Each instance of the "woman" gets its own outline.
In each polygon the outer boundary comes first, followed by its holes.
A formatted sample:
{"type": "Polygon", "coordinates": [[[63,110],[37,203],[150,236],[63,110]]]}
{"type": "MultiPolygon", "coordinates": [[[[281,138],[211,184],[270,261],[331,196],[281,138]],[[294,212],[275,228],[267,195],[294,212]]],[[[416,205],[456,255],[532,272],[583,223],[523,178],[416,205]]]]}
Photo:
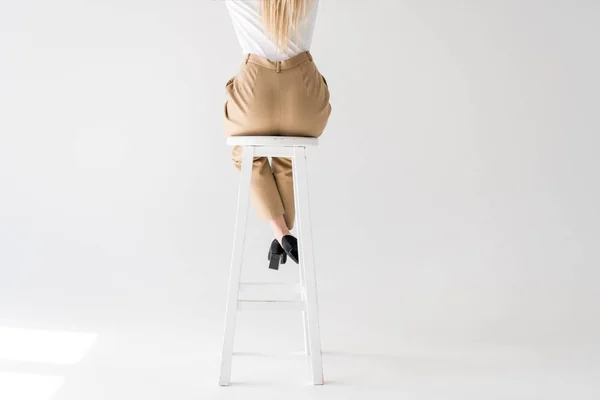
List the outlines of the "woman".
{"type": "MultiPolygon", "coordinates": [[[[226,84],[228,99],[225,105],[224,119],[225,131],[227,136],[269,135],[319,137],[326,126],[331,110],[327,83],[316,67],[309,52],[318,8],[318,0],[227,0],[226,4],[234,26],[236,34],[245,56],[239,73],[226,84]]],[[[298,264],[298,246],[296,238],[291,235],[295,214],[291,158],[273,158],[271,166],[267,157],[256,157],[253,162],[251,200],[260,218],[269,221],[275,237],[269,251],[270,268],[278,269],[280,262],[285,264],[287,255],[298,264]]],[[[239,145],[233,149],[233,162],[240,171],[242,150],[239,145]]]]}

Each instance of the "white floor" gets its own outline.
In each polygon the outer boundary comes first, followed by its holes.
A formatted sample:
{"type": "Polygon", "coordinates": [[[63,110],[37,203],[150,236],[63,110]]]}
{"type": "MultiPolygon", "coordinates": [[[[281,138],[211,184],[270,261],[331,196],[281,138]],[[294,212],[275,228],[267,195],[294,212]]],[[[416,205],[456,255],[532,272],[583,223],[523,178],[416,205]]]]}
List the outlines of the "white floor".
{"type": "MultiPolygon", "coordinates": [[[[241,313],[238,319],[231,387],[218,387],[219,360],[228,272],[225,258],[231,243],[218,240],[198,251],[190,239],[190,256],[183,258],[185,248],[148,247],[134,257],[105,256],[82,247],[52,249],[52,263],[43,268],[42,255],[32,262],[25,255],[13,258],[15,268],[6,269],[0,283],[0,400],[89,400],[312,399],[489,400],[596,400],[600,398],[600,350],[594,314],[580,308],[596,309],[596,283],[591,279],[576,287],[553,285],[553,281],[510,282],[496,272],[447,268],[441,261],[436,269],[403,261],[402,268],[387,262],[385,253],[376,260],[363,256],[355,260],[334,258],[320,246],[318,256],[319,297],[326,385],[317,388],[308,383],[308,366],[302,354],[301,314],[269,313],[241,313]]],[[[247,242],[249,266],[244,269],[243,280],[274,280],[290,282],[297,279],[297,267],[291,263],[278,272],[268,271],[264,258],[264,237],[254,220],[247,242]]]]}
{"type": "Polygon", "coordinates": [[[217,318],[187,324],[159,317],[153,324],[124,321],[111,325],[107,323],[102,331],[82,333],[81,329],[52,330],[3,328],[0,333],[4,337],[0,349],[0,400],[30,400],[231,399],[364,399],[370,396],[379,399],[455,399],[460,400],[501,399],[600,399],[600,355],[573,348],[507,347],[489,345],[441,346],[411,344],[398,338],[386,344],[395,351],[387,353],[378,351],[388,338],[373,331],[369,338],[373,351],[369,351],[368,340],[359,345],[352,333],[331,335],[336,330],[335,323],[324,317],[324,365],[326,384],[320,387],[308,385],[308,364],[299,352],[301,343],[299,318],[276,314],[244,315],[240,316],[231,387],[217,386],[221,321],[217,318]]]}

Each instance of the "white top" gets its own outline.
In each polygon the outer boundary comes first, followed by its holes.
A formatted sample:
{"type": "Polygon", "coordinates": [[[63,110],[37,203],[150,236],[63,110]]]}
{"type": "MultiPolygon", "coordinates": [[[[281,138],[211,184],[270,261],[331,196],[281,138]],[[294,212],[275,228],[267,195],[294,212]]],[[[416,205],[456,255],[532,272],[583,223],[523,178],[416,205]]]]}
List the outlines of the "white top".
{"type": "Polygon", "coordinates": [[[288,47],[284,52],[280,51],[267,35],[260,14],[261,0],[226,0],[225,2],[234,26],[237,37],[242,49],[245,54],[249,53],[264,57],[272,61],[281,61],[289,59],[303,52],[310,50],[317,12],[318,6],[318,0],[310,0],[310,7],[304,19],[298,23],[297,35],[291,37],[288,47]]]}

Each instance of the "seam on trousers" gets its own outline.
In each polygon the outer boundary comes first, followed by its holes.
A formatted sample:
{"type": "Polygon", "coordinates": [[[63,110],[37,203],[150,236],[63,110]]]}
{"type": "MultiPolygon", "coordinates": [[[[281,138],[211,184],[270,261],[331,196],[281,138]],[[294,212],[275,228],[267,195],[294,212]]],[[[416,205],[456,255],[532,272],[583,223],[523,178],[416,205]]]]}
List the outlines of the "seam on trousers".
{"type": "MultiPolygon", "coordinates": [[[[282,101],[279,101],[279,112],[278,131],[278,135],[281,135],[282,117],[282,101]]],[[[277,94],[278,98],[281,98],[281,75],[282,74],[278,73],[276,74],[277,78],[277,94]]]]}

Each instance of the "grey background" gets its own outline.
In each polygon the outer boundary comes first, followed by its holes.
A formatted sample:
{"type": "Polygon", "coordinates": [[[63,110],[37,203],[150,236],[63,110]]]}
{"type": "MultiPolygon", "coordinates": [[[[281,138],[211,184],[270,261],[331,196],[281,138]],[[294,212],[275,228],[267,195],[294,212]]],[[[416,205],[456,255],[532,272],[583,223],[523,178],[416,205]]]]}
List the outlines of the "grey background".
{"type": "MultiPolygon", "coordinates": [[[[321,0],[312,54],[331,88],[333,113],[319,149],[310,153],[309,168],[324,351],[392,355],[415,349],[541,355],[551,350],[597,357],[600,337],[599,177],[598,139],[600,3],[593,1],[343,1],[321,0]]],[[[226,80],[236,73],[243,58],[223,3],[215,1],[61,0],[0,1],[0,326],[81,331],[100,333],[94,356],[102,358],[101,348],[116,354],[106,365],[127,365],[139,356],[146,365],[172,365],[183,357],[192,369],[204,360],[202,353],[219,352],[232,236],[238,175],[232,166],[221,128],[226,80]],[[118,352],[109,344],[103,338],[127,338],[118,352]],[[179,344],[190,351],[168,353],[179,344]]],[[[276,276],[266,269],[265,253],[271,239],[269,229],[252,215],[248,231],[246,278],[293,281],[297,270],[290,264],[276,276]]],[[[275,337],[264,346],[300,346],[297,317],[259,315],[239,322],[253,338],[275,337]]],[[[240,346],[256,347],[250,339],[241,339],[240,346]]],[[[216,382],[216,370],[208,368],[207,377],[216,382]]],[[[162,393],[157,386],[144,395],[162,393]]]]}

